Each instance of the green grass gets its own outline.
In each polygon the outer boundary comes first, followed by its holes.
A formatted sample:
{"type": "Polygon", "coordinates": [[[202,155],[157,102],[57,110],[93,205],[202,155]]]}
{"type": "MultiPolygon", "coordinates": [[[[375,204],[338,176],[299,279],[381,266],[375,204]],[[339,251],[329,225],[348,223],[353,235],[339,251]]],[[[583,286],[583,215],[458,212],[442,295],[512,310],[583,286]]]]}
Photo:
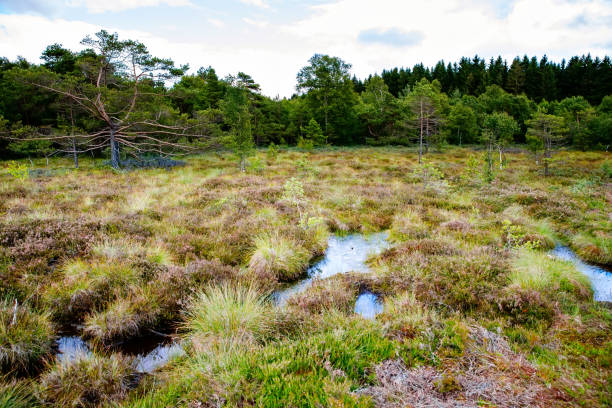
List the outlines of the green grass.
{"type": "Polygon", "coordinates": [[[310,258],[309,252],[294,241],[276,234],[264,233],[254,238],[254,243],[255,249],[249,263],[249,269],[258,276],[270,276],[279,280],[284,281],[294,280],[303,274],[310,258]]]}
{"type": "Polygon", "coordinates": [[[32,384],[25,382],[9,381],[5,382],[0,379],[0,408],[34,408],[42,406],[36,397],[32,384]]]}
{"type": "Polygon", "coordinates": [[[50,316],[48,312],[32,310],[28,304],[20,304],[15,300],[6,299],[0,302],[0,366],[3,372],[36,372],[42,365],[42,360],[50,355],[55,335],[54,327],[50,320],[50,316]]]}
{"type": "Polygon", "coordinates": [[[73,360],[60,362],[51,367],[41,378],[42,395],[46,403],[55,406],[95,407],[119,401],[127,395],[130,387],[130,376],[132,372],[130,359],[117,354],[106,356],[95,354],[78,354],[73,360]]]}
{"type": "Polygon", "coordinates": [[[273,329],[274,317],[274,309],[267,303],[266,298],[252,287],[223,285],[209,287],[195,295],[188,308],[185,328],[206,348],[206,342],[217,341],[223,347],[231,348],[235,346],[239,346],[244,343],[248,344],[263,341],[273,329]]]}
{"type": "Polygon", "coordinates": [[[520,251],[519,256],[514,260],[509,278],[511,285],[516,285],[523,289],[529,289],[537,291],[554,293],[558,291],[564,291],[574,293],[579,297],[586,298],[592,296],[591,286],[587,277],[576,269],[572,263],[556,259],[544,253],[525,249],[520,251]]]}

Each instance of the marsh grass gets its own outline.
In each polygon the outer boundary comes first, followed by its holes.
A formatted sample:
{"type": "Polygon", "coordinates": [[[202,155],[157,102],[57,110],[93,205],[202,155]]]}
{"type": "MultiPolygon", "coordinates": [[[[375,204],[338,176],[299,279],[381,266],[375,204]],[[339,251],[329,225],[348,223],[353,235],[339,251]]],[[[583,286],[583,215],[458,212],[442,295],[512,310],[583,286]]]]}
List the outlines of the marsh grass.
{"type": "Polygon", "coordinates": [[[510,284],[515,285],[523,289],[552,293],[562,291],[573,293],[580,298],[587,298],[592,295],[591,285],[587,277],[576,269],[572,263],[553,258],[545,253],[523,249],[515,259],[512,264],[512,268],[509,276],[510,284]]]}
{"type": "Polygon", "coordinates": [[[76,355],[73,359],[60,361],[53,366],[41,377],[41,390],[43,398],[47,404],[58,406],[89,407],[96,407],[120,401],[126,396],[131,386],[131,376],[132,372],[131,359],[117,354],[113,354],[107,357],[94,353],[76,355]]]}
{"type": "Polygon", "coordinates": [[[603,235],[604,236],[595,236],[588,234],[582,233],[575,236],[571,239],[571,245],[576,249],[579,256],[588,261],[605,265],[612,265],[612,237],[603,235]]]}
{"type": "MultiPolygon", "coordinates": [[[[55,363],[33,380],[36,390],[54,372],[56,388],[45,398],[47,405],[68,406],[92,393],[86,404],[137,406],[372,406],[373,401],[354,391],[377,384],[376,370],[400,359],[411,373],[434,373],[454,383],[481,384],[474,373],[482,369],[487,382],[518,393],[537,389],[542,380],[547,385],[538,396],[542,406],[609,406],[611,316],[608,308],[593,302],[587,285],[564,266],[546,258],[546,249],[565,241],[585,260],[609,264],[611,230],[608,185],[601,168],[607,153],[562,151],[553,176],[543,179],[531,155],[509,151],[507,167],[489,184],[460,177],[470,172],[469,147],[428,154],[428,161],[446,183],[432,183],[418,168],[414,147],[314,149],[311,153],[282,148],[261,167],[241,173],[227,154],[221,152],[189,157],[185,167],[162,170],[152,169],[115,173],[87,158],[78,171],[55,171],[70,164],[64,159],[50,160],[50,173],[22,183],[0,174],[0,293],[28,305],[33,316],[45,316],[60,327],[69,326],[100,344],[128,340],[147,331],[179,326],[188,355],[145,379],[135,390],[123,387],[130,371],[107,355],[85,364],[106,371],[93,375],[84,367],[66,368],[61,376],[55,363]],[[330,232],[340,234],[377,232],[389,229],[393,248],[371,259],[369,273],[322,279],[280,311],[267,302],[266,295],[279,288],[279,281],[297,279],[315,257],[324,253],[330,232]],[[481,350],[473,351],[470,338],[475,325],[507,333],[511,347],[527,354],[537,367],[530,369],[481,350]],[[352,309],[360,288],[382,294],[386,310],[372,322],[353,315],[352,309]],[[294,177],[304,189],[299,208],[283,199],[284,185],[294,177]],[[509,241],[505,221],[516,227],[509,241]],[[77,383],[75,394],[60,385],[77,383]],[[522,247],[538,248],[525,256],[522,247]]],[[[463,391],[449,390],[440,382],[444,402],[463,391]]],[[[479,401],[504,407],[503,398],[479,401]]]]}
{"type": "Polygon", "coordinates": [[[296,242],[277,233],[263,233],[254,238],[254,243],[255,249],[251,257],[249,264],[249,269],[258,276],[271,276],[281,281],[287,281],[294,280],[304,273],[310,258],[310,253],[296,242]]]}
{"type": "Polygon", "coordinates": [[[251,287],[239,286],[232,286],[224,284],[209,287],[195,295],[187,310],[185,328],[196,338],[201,338],[203,342],[216,340],[231,347],[235,345],[263,342],[273,329],[274,319],[274,310],[263,295],[251,287]]]}
{"type": "Polygon", "coordinates": [[[0,300],[0,366],[3,373],[12,372],[20,373],[35,372],[42,366],[42,361],[51,354],[53,342],[55,337],[55,332],[48,312],[32,310],[28,304],[20,304],[14,299],[0,300]]]}
{"type": "Polygon", "coordinates": [[[9,380],[0,378],[0,408],[36,408],[42,406],[42,405],[35,395],[35,384],[27,382],[13,380],[9,380]]]}
{"type": "Polygon", "coordinates": [[[42,292],[43,302],[49,306],[55,318],[63,323],[82,320],[89,312],[104,305],[121,293],[125,293],[130,284],[136,283],[139,278],[137,271],[131,267],[118,263],[88,263],[81,260],[68,263],[63,269],[63,273],[59,281],[53,283],[42,292]]]}

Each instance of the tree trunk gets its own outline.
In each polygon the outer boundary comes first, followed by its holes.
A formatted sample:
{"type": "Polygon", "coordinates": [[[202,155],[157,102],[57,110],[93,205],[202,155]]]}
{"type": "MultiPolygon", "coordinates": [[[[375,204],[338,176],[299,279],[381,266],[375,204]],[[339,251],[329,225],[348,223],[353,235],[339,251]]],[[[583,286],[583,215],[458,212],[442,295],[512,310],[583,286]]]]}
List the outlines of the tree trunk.
{"type": "Polygon", "coordinates": [[[549,168],[550,150],[550,146],[548,142],[546,142],[545,145],[544,164],[545,176],[548,176],[549,174],[549,168]]]}
{"type": "Polygon", "coordinates": [[[73,148],[73,157],[74,161],[75,169],[78,169],[79,167],[78,154],[77,155],[76,144],[76,140],[73,136],[72,142],[73,148]]]}
{"type": "Polygon", "coordinates": [[[429,118],[428,118],[425,123],[426,123],[426,129],[425,148],[425,153],[428,153],[429,147],[430,134],[429,133],[429,118]]]}
{"type": "Polygon", "coordinates": [[[499,169],[502,170],[503,170],[503,166],[502,153],[502,148],[500,145],[499,150],[499,169]]]}
{"type": "Polygon", "coordinates": [[[241,172],[245,172],[246,170],[246,158],[245,156],[241,156],[240,159],[240,168],[241,172]]]}
{"type": "Polygon", "coordinates": [[[115,134],[116,130],[113,128],[111,128],[110,133],[110,138],[111,160],[111,165],[113,168],[118,169],[119,167],[119,157],[118,144],[115,138],[115,134]]]}
{"type": "Polygon", "coordinates": [[[420,129],[419,150],[419,159],[418,161],[420,165],[422,161],[423,140],[423,103],[421,99],[420,104],[420,118],[419,116],[420,122],[420,129]]]}

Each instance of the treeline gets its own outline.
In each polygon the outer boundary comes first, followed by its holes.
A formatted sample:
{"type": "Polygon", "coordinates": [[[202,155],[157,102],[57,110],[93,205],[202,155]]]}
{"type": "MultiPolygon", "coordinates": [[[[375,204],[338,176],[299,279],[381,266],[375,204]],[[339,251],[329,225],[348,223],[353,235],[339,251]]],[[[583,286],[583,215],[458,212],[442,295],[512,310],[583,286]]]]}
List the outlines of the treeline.
{"type": "MultiPolygon", "coordinates": [[[[433,69],[417,63],[413,68],[396,68],[389,70],[383,70],[381,76],[392,94],[397,97],[407,87],[411,87],[425,77],[428,81],[439,80],[442,91],[450,95],[457,90],[461,94],[477,96],[485,92],[488,86],[496,85],[508,92],[517,95],[524,93],[528,98],[537,102],[559,100],[574,96],[583,96],[590,104],[598,105],[605,96],[612,94],[612,61],[606,56],[603,60],[584,55],[580,57],[576,56],[560,63],[551,62],[545,55],[539,60],[535,57],[529,58],[525,56],[521,59],[516,57],[510,65],[500,57],[496,59],[491,58],[489,63],[477,56],[473,58],[461,58],[460,63],[447,64],[443,61],[438,62],[433,69]]],[[[355,88],[360,92],[365,89],[365,83],[354,78],[355,88]]]]}
{"type": "Polygon", "coordinates": [[[431,69],[419,64],[411,68],[386,70],[361,81],[350,74],[351,65],[338,58],[316,54],[297,74],[297,93],[290,98],[274,99],[262,95],[256,80],[243,72],[220,79],[213,67],[201,68],[195,74],[185,75],[187,67],[175,67],[172,61],[151,56],[143,44],[133,41],[120,41],[116,35],[103,31],[83,41],[89,47],[78,53],[53,43],[42,52],[42,64],[33,64],[21,59],[14,61],[0,57],[0,136],[0,158],[61,153],[101,155],[109,153],[119,161],[119,155],[169,152],[176,148],[225,146],[240,152],[242,158],[253,146],[296,145],[307,148],[323,144],[342,145],[405,145],[417,143],[424,149],[453,144],[493,143],[502,152],[501,145],[529,142],[533,148],[538,148],[527,132],[537,115],[555,116],[557,143],[584,149],[607,149],[612,142],[612,73],[610,58],[574,57],[558,64],[544,59],[517,58],[509,65],[500,58],[487,62],[479,57],[465,58],[452,65],[441,62],[431,69]]]}

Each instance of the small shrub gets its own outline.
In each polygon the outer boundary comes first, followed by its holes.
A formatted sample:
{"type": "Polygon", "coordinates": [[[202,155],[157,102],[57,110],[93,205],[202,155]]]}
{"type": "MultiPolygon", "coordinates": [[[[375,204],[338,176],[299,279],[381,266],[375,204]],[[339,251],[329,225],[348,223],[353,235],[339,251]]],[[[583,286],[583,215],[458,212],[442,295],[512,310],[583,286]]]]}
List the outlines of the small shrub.
{"type": "Polygon", "coordinates": [[[386,331],[391,337],[400,338],[414,338],[423,330],[430,325],[438,320],[436,313],[430,310],[420,302],[416,298],[413,292],[405,292],[395,296],[386,299],[384,307],[384,311],[378,318],[384,325],[386,331]]]}
{"type": "Polygon", "coordinates": [[[351,286],[349,281],[337,277],[333,278],[320,280],[315,280],[311,287],[305,291],[294,295],[289,298],[287,302],[288,306],[307,311],[310,313],[322,313],[329,310],[335,309],[347,314],[352,311],[357,293],[357,288],[351,286]]]}
{"type": "Polygon", "coordinates": [[[255,156],[257,157],[252,158],[248,160],[247,169],[250,171],[257,173],[262,173],[265,167],[265,164],[261,157],[255,156]]]}
{"type": "Polygon", "coordinates": [[[297,143],[297,148],[302,150],[309,151],[313,149],[314,147],[314,143],[312,140],[303,138],[304,137],[300,136],[297,143]]]}
{"type": "Polygon", "coordinates": [[[132,170],[146,168],[153,168],[170,169],[176,167],[181,167],[186,165],[186,162],[182,161],[175,160],[167,157],[157,156],[159,157],[144,157],[136,159],[130,159],[124,160],[120,162],[120,167],[127,170],[132,170]]]}
{"type": "Polygon", "coordinates": [[[23,181],[29,176],[28,168],[26,164],[13,161],[9,161],[7,164],[7,172],[13,177],[23,181]]]}
{"type": "Polygon", "coordinates": [[[118,354],[113,354],[107,357],[91,353],[78,354],[74,359],[67,359],[57,363],[41,377],[41,385],[43,398],[47,403],[63,407],[96,407],[106,404],[116,403],[125,398],[130,388],[132,379],[131,359],[118,354]]]}
{"type": "Polygon", "coordinates": [[[49,314],[45,312],[32,311],[27,304],[20,305],[15,301],[7,299],[0,301],[0,367],[3,372],[15,371],[20,372],[31,372],[39,368],[41,360],[51,354],[54,338],[54,330],[49,318],[49,314]]]}
{"type": "Polygon", "coordinates": [[[272,141],[268,147],[267,154],[267,156],[270,161],[275,162],[278,156],[279,150],[278,146],[273,142],[272,141]]]}

